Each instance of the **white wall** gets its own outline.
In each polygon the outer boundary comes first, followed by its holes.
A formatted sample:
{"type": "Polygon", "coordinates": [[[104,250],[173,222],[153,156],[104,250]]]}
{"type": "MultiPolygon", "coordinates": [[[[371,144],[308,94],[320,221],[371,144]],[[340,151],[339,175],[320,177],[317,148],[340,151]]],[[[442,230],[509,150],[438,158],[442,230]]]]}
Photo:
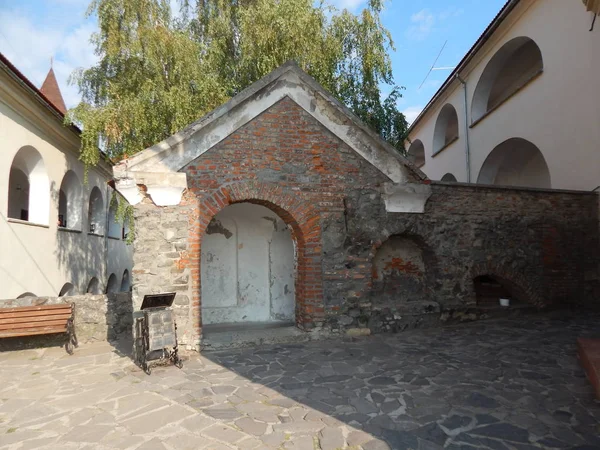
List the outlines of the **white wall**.
{"type": "Polygon", "coordinates": [[[106,183],[110,175],[108,167],[90,169],[87,184],[82,186],[82,196],[79,213],[83,223],[78,230],[65,230],[58,227],[58,211],[60,186],[66,172],[71,169],[83,183],[84,177],[83,166],[78,159],[79,138],[4,73],[0,72],[0,225],[0,298],[15,298],[25,292],[31,292],[39,296],[57,296],[65,283],[73,283],[75,293],[84,293],[90,280],[94,276],[98,278],[101,288],[105,289],[108,278],[113,271],[120,282],[124,270],[132,268],[132,249],[121,240],[114,241],[103,236],[93,236],[88,234],[89,227],[87,221],[89,194],[94,185],[102,191],[106,207],[109,188],[106,183]],[[43,209],[41,217],[42,226],[37,226],[30,213],[30,223],[8,219],[8,186],[11,165],[16,154],[23,146],[32,146],[42,156],[49,181],[48,186],[50,204],[43,209]]]}
{"type": "MultiPolygon", "coordinates": [[[[597,147],[600,140],[600,96],[597,89],[600,66],[600,27],[597,23],[595,31],[589,32],[592,17],[581,2],[569,2],[561,0],[523,0],[462,72],[461,77],[466,80],[469,116],[468,123],[471,124],[470,110],[475,88],[486,65],[503,44],[514,38],[526,36],[534,40],[542,52],[544,72],[469,130],[471,157],[471,181],[475,182],[485,160],[495,147],[508,139],[518,137],[530,141],[540,149],[549,168],[552,188],[591,190],[600,184],[600,152],[597,147]]],[[[425,165],[421,168],[432,180],[440,180],[445,173],[453,173],[460,182],[467,182],[465,155],[465,121],[463,87],[455,80],[410,132],[411,140],[420,139],[425,145],[425,165]],[[458,111],[460,139],[432,158],[433,132],[439,111],[447,103],[451,103],[458,111]]]]}
{"type": "Polygon", "coordinates": [[[285,223],[272,211],[263,206],[246,203],[229,205],[215,217],[208,228],[202,242],[201,278],[202,282],[202,320],[204,324],[220,323],[293,321],[295,308],[294,285],[294,246],[291,234],[285,223]]]}

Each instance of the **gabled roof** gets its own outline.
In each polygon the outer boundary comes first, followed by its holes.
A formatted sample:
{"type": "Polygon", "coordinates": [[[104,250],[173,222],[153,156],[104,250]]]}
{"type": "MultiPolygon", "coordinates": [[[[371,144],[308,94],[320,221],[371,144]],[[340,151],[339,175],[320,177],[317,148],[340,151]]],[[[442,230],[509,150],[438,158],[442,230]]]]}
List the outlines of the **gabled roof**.
{"type": "Polygon", "coordinates": [[[222,140],[283,98],[289,97],[332,133],[358,153],[395,183],[426,179],[425,175],[394,148],[355,116],[351,111],[337,100],[294,62],[287,62],[247,88],[223,105],[217,108],[179,132],[157,144],[116,165],[113,169],[115,178],[131,179],[134,172],[142,174],[177,172],[222,140]]]}
{"type": "Polygon", "coordinates": [[[52,67],[51,67],[39,91],[64,115],[67,111],[61,92],[52,67]]]}

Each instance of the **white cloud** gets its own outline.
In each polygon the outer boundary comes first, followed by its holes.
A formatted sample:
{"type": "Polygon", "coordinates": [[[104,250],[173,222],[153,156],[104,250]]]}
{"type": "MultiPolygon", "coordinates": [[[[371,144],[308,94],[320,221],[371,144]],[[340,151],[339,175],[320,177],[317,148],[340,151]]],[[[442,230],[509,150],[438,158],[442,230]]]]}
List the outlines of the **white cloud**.
{"type": "Polygon", "coordinates": [[[412,124],[414,121],[422,111],[423,110],[423,106],[412,106],[404,109],[402,112],[405,116],[408,123],[412,124]]]}
{"type": "Polygon", "coordinates": [[[406,37],[413,40],[424,40],[431,34],[440,23],[458,17],[463,14],[464,10],[456,7],[449,7],[439,12],[433,12],[427,8],[423,9],[412,15],[410,19],[411,25],[406,32],[406,37]]]}
{"type": "Polygon", "coordinates": [[[428,37],[432,30],[435,24],[436,19],[432,12],[428,9],[423,9],[416,13],[411,16],[410,20],[412,24],[407,31],[407,37],[416,40],[422,40],[428,37]]]}
{"type": "MultiPolygon", "coordinates": [[[[0,51],[27,77],[37,86],[40,87],[50,67],[50,58],[54,59],[53,67],[67,107],[73,107],[79,102],[80,98],[77,87],[68,85],[68,78],[74,70],[80,67],[89,67],[97,61],[92,44],[89,41],[91,35],[96,29],[96,25],[91,22],[80,21],[75,27],[53,21],[41,26],[35,23],[33,18],[16,9],[0,10],[0,51]]],[[[71,0],[60,0],[66,4],[71,0]]]]}
{"type": "Polygon", "coordinates": [[[448,19],[455,18],[461,16],[464,12],[465,11],[461,8],[457,8],[456,6],[451,6],[445,10],[440,13],[438,17],[442,21],[444,21],[448,19]]]}
{"type": "Polygon", "coordinates": [[[421,88],[421,90],[426,89],[424,90],[433,89],[437,89],[442,83],[442,81],[435,79],[428,79],[428,80],[424,82],[421,88]]]}

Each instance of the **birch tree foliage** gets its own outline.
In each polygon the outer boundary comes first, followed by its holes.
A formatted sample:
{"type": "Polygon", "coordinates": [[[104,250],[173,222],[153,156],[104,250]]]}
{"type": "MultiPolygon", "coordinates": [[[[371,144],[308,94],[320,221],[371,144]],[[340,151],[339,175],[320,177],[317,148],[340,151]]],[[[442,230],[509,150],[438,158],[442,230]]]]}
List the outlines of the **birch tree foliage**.
{"type": "Polygon", "coordinates": [[[98,150],[99,143],[108,157],[115,160],[132,155],[180,130],[227,100],[286,61],[293,59],[322,85],[392,144],[401,149],[407,123],[395,104],[401,90],[394,85],[389,54],[393,47],[391,36],[380,22],[381,0],[373,0],[357,15],[308,0],[182,0],[180,11],[172,11],[168,0],[92,0],[87,14],[97,16],[99,29],[92,39],[99,62],[93,67],[76,71],[70,79],[79,86],[83,100],[67,115],[67,121],[80,125],[82,132],[81,160],[88,166],[96,164],[101,156],[98,150]],[[381,86],[386,86],[390,94],[382,99],[381,86]]]}

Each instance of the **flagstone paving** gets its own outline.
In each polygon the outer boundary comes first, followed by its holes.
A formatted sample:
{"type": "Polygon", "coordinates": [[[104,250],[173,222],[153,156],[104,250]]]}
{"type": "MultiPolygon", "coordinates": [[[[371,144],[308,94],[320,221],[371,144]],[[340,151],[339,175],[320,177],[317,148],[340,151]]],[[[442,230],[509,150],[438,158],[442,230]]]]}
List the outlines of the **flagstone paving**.
{"type": "Polygon", "coordinates": [[[206,353],[191,356],[181,371],[173,366],[156,368],[149,377],[108,344],[85,344],[69,357],[60,347],[0,353],[0,448],[5,449],[215,449],[268,449],[329,450],[349,448],[357,450],[402,449],[504,449],[522,450],[546,448],[600,449],[600,406],[576,358],[576,336],[600,336],[600,315],[553,313],[428,330],[421,330],[349,340],[334,340],[206,353]]]}

